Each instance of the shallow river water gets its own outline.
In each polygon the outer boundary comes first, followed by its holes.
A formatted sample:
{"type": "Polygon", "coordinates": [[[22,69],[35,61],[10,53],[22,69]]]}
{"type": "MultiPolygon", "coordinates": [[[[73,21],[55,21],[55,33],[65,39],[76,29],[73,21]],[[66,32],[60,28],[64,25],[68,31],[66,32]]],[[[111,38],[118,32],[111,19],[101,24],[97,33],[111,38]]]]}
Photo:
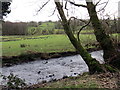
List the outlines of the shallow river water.
{"type": "MultiPolygon", "coordinates": [[[[53,59],[45,60],[38,60],[27,63],[24,63],[19,65],[15,65],[10,67],[6,67],[0,68],[1,70],[2,68],[2,74],[7,76],[11,73],[12,73],[22,79],[25,79],[25,81],[28,85],[33,84],[39,83],[43,81],[46,81],[57,80],[67,76],[69,77],[70,76],[76,76],[84,73],[85,72],[89,72],[88,67],[84,61],[81,57],[80,55],[73,55],[75,56],[70,56],[57,58],[53,59]]],[[[103,56],[103,51],[96,51],[91,53],[92,57],[96,58],[100,63],[104,63],[103,56]]],[[[3,83],[4,83],[4,81],[0,81],[3,83]]]]}

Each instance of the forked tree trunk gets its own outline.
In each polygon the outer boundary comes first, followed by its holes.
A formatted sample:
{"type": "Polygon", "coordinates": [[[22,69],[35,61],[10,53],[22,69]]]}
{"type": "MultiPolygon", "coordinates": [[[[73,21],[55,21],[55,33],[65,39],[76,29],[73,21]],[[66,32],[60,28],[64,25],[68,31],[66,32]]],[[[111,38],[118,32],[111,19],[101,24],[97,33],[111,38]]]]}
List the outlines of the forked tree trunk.
{"type": "Polygon", "coordinates": [[[93,26],[95,35],[97,40],[100,44],[103,50],[104,54],[104,56],[103,56],[105,60],[105,62],[109,62],[109,60],[117,54],[117,52],[113,44],[111,39],[110,39],[109,35],[106,34],[104,28],[103,28],[101,23],[99,19],[98,18],[96,10],[96,6],[92,3],[94,2],[87,2],[87,0],[86,1],[87,5],[87,9],[91,20],[91,22],[93,26]]]}
{"type": "Polygon", "coordinates": [[[59,3],[61,2],[55,2],[57,9],[62,20],[62,25],[63,23],[64,30],[72,44],[82,57],[88,66],[89,68],[89,72],[92,74],[96,72],[105,72],[106,70],[103,65],[99,64],[98,60],[97,62],[96,59],[93,59],[90,54],[86,51],[87,50],[83,48],[80,42],[80,41],[77,40],[74,36],[70,28],[67,20],[65,15],[61,4],[59,3]]]}

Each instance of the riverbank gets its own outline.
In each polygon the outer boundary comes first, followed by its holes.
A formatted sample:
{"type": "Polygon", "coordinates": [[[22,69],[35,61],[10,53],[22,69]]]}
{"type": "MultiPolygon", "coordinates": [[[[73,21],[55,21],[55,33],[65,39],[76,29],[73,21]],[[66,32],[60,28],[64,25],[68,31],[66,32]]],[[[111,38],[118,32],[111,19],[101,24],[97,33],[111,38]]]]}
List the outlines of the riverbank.
{"type": "MultiPolygon", "coordinates": [[[[54,58],[64,57],[69,56],[76,55],[79,53],[74,51],[69,51],[67,52],[60,52],[46,53],[36,53],[30,52],[27,54],[25,54],[17,56],[9,56],[11,57],[6,56],[8,57],[4,56],[2,58],[2,66],[4,67],[8,67],[14,65],[22,64],[23,63],[27,63],[31,61],[34,61],[39,59],[40,60],[46,60],[54,58]]],[[[87,51],[90,52],[96,51],[102,49],[100,48],[88,48],[87,51]]]]}
{"type": "MultiPolygon", "coordinates": [[[[74,90],[79,89],[77,90],[82,89],[106,89],[104,90],[109,89],[115,89],[119,90],[120,86],[120,72],[115,73],[111,73],[107,72],[108,73],[104,73],[98,74],[90,75],[87,73],[82,74],[84,75],[79,75],[76,77],[65,77],[61,79],[48,82],[44,82],[36,84],[29,86],[25,86],[25,88],[20,89],[23,90],[40,90],[49,89],[53,89],[54,87],[54,90],[63,89],[71,89],[69,90],[74,89],[72,90],[76,89],[74,90]]],[[[1,89],[2,87],[2,90],[5,90],[9,88],[7,87],[2,85],[3,86],[0,86],[1,89]]],[[[16,89],[15,87],[14,89],[16,89]]]]}
{"type": "MultiPolygon", "coordinates": [[[[75,49],[70,42],[67,36],[62,34],[60,35],[50,35],[32,36],[4,36],[0,37],[1,39],[2,37],[2,42],[1,41],[0,43],[2,43],[2,56],[1,55],[0,59],[2,59],[2,66],[10,66],[19,64],[24,63],[31,61],[35,61],[38,58],[42,60],[45,59],[47,60],[48,59],[61,57],[74,55],[78,54],[75,50],[75,49]]],[[[81,34],[81,40],[82,46],[90,52],[94,51],[101,50],[99,43],[96,40],[94,35],[88,34],[81,34]]],[[[118,39],[118,34],[114,34],[110,37],[118,39]]],[[[116,43],[115,45],[117,45],[116,43]]]]}
{"type": "Polygon", "coordinates": [[[64,78],[57,81],[48,82],[48,83],[45,82],[33,85],[27,88],[37,88],[37,90],[41,90],[41,88],[85,88],[83,89],[92,88],[90,89],[95,88],[93,89],[98,88],[104,88],[102,89],[106,88],[107,89],[120,88],[120,73],[111,73],[107,72],[109,73],[105,73],[90,75],[86,74],[80,75],[76,77],[74,77],[64,78]]]}

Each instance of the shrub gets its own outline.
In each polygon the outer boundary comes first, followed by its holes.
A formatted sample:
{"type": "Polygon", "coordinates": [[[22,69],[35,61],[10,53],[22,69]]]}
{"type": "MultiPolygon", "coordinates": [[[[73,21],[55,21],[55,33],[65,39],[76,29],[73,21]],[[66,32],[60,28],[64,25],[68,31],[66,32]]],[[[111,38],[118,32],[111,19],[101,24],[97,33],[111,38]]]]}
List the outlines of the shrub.
{"type": "Polygon", "coordinates": [[[17,75],[13,75],[11,72],[9,76],[6,76],[2,75],[4,80],[7,81],[7,85],[6,83],[7,88],[11,89],[12,87],[12,89],[19,88],[25,88],[27,86],[24,79],[23,81],[22,79],[17,77],[17,75]]]}

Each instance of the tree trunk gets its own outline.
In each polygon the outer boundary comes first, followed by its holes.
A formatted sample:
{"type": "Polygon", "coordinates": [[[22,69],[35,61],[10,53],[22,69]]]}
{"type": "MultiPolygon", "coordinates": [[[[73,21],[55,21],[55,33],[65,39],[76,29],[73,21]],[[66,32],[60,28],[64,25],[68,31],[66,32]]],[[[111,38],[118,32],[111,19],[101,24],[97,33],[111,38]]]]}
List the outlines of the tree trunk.
{"type": "Polygon", "coordinates": [[[111,39],[110,39],[109,35],[106,34],[104,28],[103,28],[101,23],[99,19],[98,18],[96,10],[96,6],[92,3],[94,2],[87,2],[86,0],[87,5],[87,9],[91,20],[91,22],[93,26],[95,35],[97,40],[100,44],[103,50],[104,54],[104,56],[103,56],[105,60],[105,62],[109,62],[110,58],[115,56],[117,53],[117,52],[113,44],[111,39]]]}
{"type": "Polygon", "coordinates": [[[106,71],[104,70],[102,65],[100,65],[98,61],[95,60],[97,59],[93,59],[89,53],[88,54],[87,50],[84,49],[81,44],[80,41],[77,40],[74,36],[71,29],[70,28],[67,20],[63,10],[62,6],[59,2],[55,2],[56,6],[62,20],[62,25],[63,23],[64,30],[72,44],[82,57],[88,66],[89,68],[89,72],[92,74],[96,72],[102,72],[106,71]]]}
{"type": "MultiPolygon", "coordinates": [[[[117,33],[120,33],[120,17],[118,17],[118,21],[117,28],[117,33]]],[[[119,13],[120,13],[120,12],[119,11],[119,13]]]]}

